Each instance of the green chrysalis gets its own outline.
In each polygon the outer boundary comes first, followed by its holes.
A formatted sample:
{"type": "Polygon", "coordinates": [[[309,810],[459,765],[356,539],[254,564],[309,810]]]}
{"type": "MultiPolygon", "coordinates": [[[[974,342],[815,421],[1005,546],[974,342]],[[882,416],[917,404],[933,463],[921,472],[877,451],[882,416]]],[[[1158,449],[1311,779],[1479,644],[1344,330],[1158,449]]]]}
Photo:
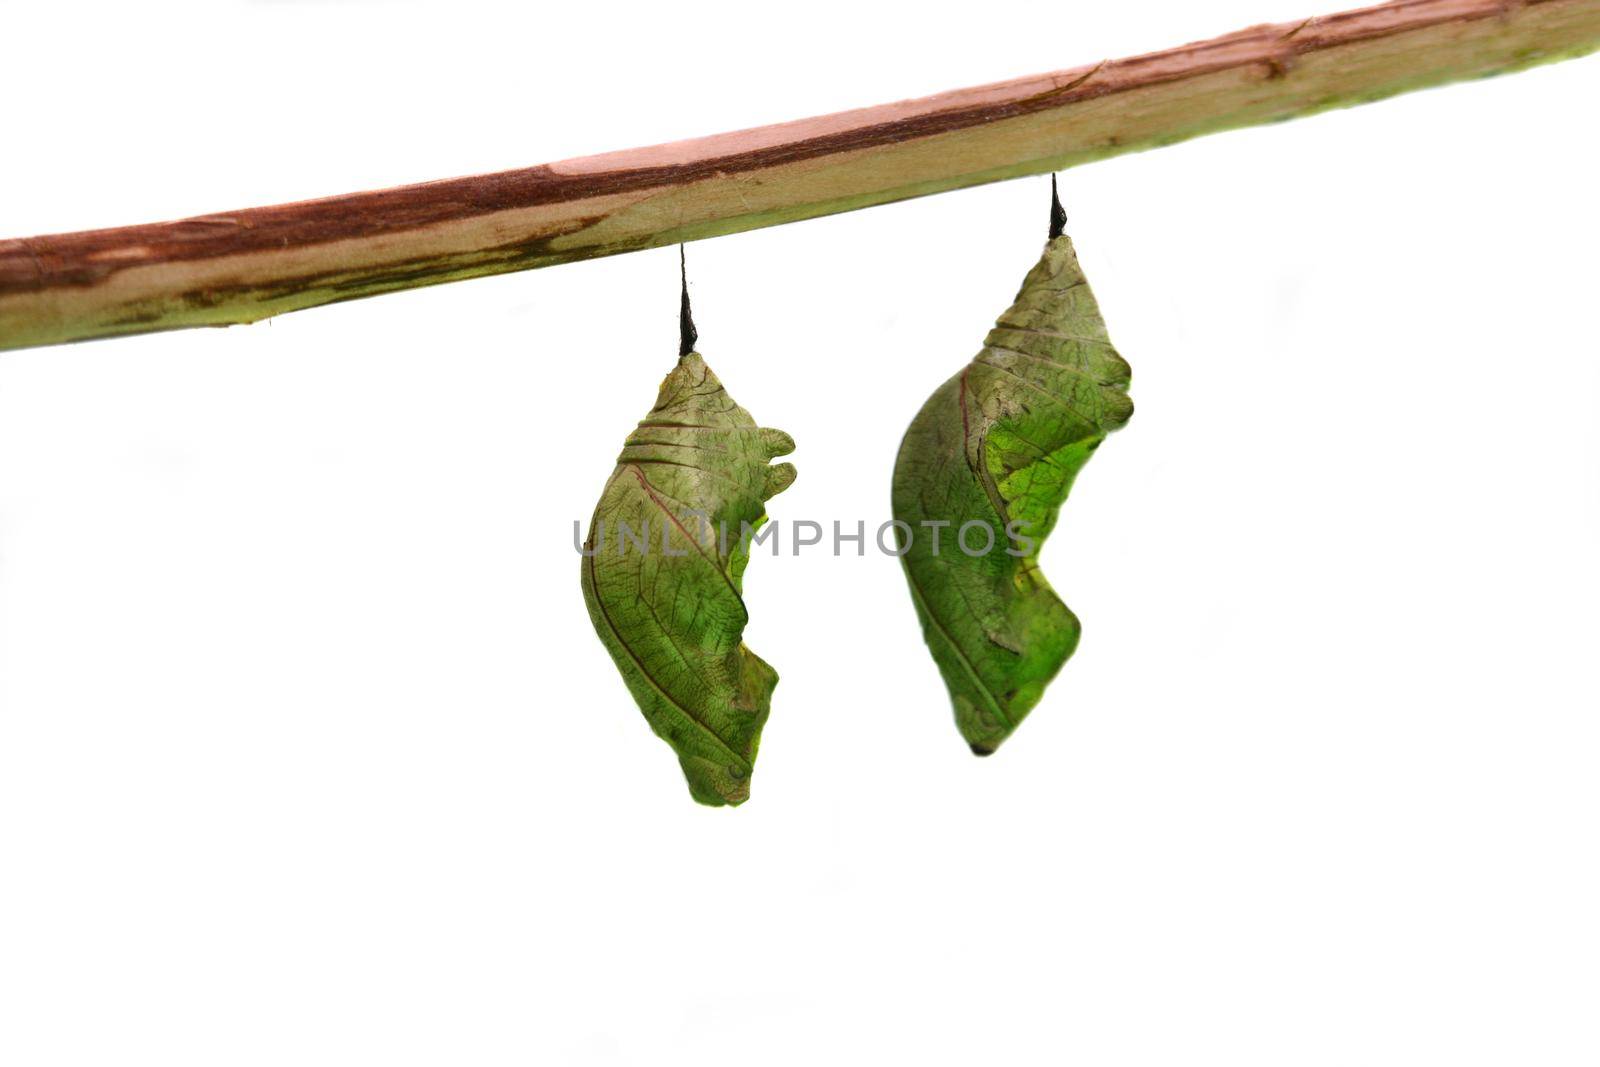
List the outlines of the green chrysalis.
{"type": "MultiPolygon", "coordinates": [[[[769,461],[794,450],[793,440],[784,432],[760,427],[728,394],[697,352],[687,350],[662,383],[656,404],[627,440],[595,510],[584,550],[582,586],[592,622],[654,732],[676,750],[694,800],[710,805],[738,805],[748,798],[752,768],[778,674],[741,642],[747,614],[741,595],[742,575],[748,560],[748,534],[765,521],[764,502],[793,482],[794,465],[769,461]]],[[[684,299],[684,349],[694,343],[684,299]]]]}
{"type": "Polygon", "coordinates": [[[1027,715],[1079,642],[1080,622],[1052,590],[1036,563],[1039,546],[1051,530],[1078,472],[1108,434],[1124,425],[1132,413],[1129,366],[1112,347],[1094,297],[1081,271],[1071,240],[1059,231],[1065,217],[1053,205],[1051,238],[1010,308],[1000,316],[977,357],[929,398],[910,425],[897,456],[892,495],[894,516],[910,529],[902,561],[926,641],[950,693],[958,727],[976,755],[990,755],[1027,715]],[[955,542],[960,530],[978,522],[994,533],[992,550],[970,555],[955,542]],[[943,531],[942,544],[928,534],[943,531]]]}

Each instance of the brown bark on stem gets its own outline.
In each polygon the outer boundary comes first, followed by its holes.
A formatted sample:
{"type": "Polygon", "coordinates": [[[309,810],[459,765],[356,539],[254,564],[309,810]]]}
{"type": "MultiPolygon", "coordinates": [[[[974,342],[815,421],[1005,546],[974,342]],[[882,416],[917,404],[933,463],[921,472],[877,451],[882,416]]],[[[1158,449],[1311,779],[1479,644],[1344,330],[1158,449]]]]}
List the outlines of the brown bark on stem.
{"type": "Polygon", "coordinates": [[[539,267],[720,235],[1067,167],[1213,132],[1294,117],[1471,77],[1502,73],[1600,48],[1600,0],[1399,0],[1381,6],[1247,30],[1166,51],[785,124],[510,171],[139,226],[0,241],[0,350],[192,326],[246,323],[301,308],[453,280],[539,267]]]}

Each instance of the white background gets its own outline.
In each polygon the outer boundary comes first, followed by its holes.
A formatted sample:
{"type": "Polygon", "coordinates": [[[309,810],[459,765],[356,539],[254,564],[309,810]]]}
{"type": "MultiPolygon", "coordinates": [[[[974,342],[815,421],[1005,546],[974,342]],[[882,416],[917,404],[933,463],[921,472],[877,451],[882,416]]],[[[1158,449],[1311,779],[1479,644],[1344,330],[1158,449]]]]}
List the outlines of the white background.
{"type": "MultiPolygon", "coordinates": [[[[1087,467],[1043,563],[1086,627],[1081,648],[1025,726],[993,760],[973,760],[958,736],[894,560],[818,553],[751,563],[747,642],[781,671],[749,805],[697,808],[590,630],[570,539],[676,353],[677,252],[665,250],[322,308],[247,328],[154,336],[0,355],[0,1063],[35,1065],[446,1064],[1592,1064],[1600,1057],[1595,655],[1600,639],[1600,385],[1592,119],[1600,62],[1592,59],[1109,161],[1063,174],[1070,224],[1118,345],[1135,367],[1136,418],[1087,467]]],[[[539,162],[774,121],[1097,60],[1311,13],[1304,0],[1027,6],[307,4],[0,4],[6,162],[0,170],[0,234],[19,235],[138,222],[539,162]]],[[[690,246],[701,349],[741,404],[798,440],[799,482],[771,504],[775,518],[882,522],[899,434],[928,393],[970,357],[1040,250],[1047,183],[1035,178],[690,246]]]]}

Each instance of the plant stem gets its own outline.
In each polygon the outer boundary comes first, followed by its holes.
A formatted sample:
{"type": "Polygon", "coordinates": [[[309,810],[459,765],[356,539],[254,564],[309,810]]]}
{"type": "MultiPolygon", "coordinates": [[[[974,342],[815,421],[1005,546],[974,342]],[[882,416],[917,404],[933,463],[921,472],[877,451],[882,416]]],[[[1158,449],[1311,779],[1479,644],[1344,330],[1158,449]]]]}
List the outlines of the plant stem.
{"type": "Polygon", "coordinates": [[[0,241],[0,350],[184,327],[247,323],[292,310],[415,287],[644,249],[805,219],[1025,175],[1039,174],[1213,132],[1279,120],[1587,53],[1600,47],[1600,0],[1401,0],[1377,7],[1250,29],[1171,50],[774,126],[504,172],[139,226],[0,241]]]}

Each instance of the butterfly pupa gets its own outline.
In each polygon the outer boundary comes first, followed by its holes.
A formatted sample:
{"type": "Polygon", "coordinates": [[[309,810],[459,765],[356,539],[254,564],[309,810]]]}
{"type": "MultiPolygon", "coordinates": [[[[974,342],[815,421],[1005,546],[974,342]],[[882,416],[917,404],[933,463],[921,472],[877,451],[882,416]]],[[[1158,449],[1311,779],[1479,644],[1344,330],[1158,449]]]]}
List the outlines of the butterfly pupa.
{"type": "Polygon", "coordinates": [[[1080,622],[1052,589],[1037,565],[1038,552],[1082,467],[1109,433],[1121,428],[1132,415],[1129,365],[1114,349],[1070,239],[1052,181],[1051,233],[1040,259],[1027,275],[1012,305],[1000,316],[976,357],[930,397],[912,421],[896,458],[892,491],[893,515],[908,529],[902,562],[927,645],[948,689],[958,729],[976,755],[990,755],[1017,727],[1079,644],[1080,622]]]}
{"type": "Polygon", "coordinates": [[[762,427],[731,398],[697,351],[685,288],[680,359],[661,384],[655,405],[627,439],[597,504],[583,550],[582,588],[592,623],[653,731],[675,749],[693,799],[707,805],[737,805],[748,799],[752,769],[778,674],[742,642],[747,617],[741,582],[749,557],[749,535],[765,521],[765,502],[794,482],[795,466],[771,461],[794,450],[794,441],[783,431],[762,427]]]}

